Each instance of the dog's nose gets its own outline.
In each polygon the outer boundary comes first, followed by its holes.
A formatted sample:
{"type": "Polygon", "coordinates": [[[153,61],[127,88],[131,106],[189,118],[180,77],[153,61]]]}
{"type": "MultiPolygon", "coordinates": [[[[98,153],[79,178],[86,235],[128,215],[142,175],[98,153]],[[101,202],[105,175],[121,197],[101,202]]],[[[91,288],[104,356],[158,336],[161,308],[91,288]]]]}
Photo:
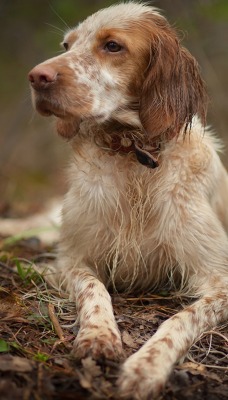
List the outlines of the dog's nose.
{"type": "Polygon", "coordinates": [[[57,74],[56,70],[52,67],[47,65],[45,66],[39,65],[32,69],[28,75],[28,78],[33,88],[37,90],[45,89],[47,88],[56,81],[57,75],[57,74]]]}

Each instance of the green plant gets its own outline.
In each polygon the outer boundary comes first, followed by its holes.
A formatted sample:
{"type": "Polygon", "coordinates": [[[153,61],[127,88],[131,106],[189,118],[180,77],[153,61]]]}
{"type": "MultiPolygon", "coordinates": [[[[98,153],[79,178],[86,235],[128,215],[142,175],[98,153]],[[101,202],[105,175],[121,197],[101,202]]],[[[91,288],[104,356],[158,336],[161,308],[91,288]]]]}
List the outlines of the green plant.
{"type": "Polygon", "coordinates": [[[46,362],[49,358],[49,356],[47,354],[43,353],[42,353],[38,351],[37,354],[35,354],[33,358],[35,361],[46,362]]]}
{"type": "Polygon", "coordinates": [[[1,339],[0,340],[0,353],[4,352],[8,352],[10,350],[10,346],[9,345],[5,340],[1,339]]]}
{"type": "Polygon", "coordinates": [[[33,281],[33,282],[38,283],[42,281],[42,278],[40,274],[38,274],[38,272],[34,270],[33,265],[28,265],[28,266],[17,259],[14,259],[19,277],[20,277],[24,284],[24,285],[28,285],[29,284],[33,281]]]}

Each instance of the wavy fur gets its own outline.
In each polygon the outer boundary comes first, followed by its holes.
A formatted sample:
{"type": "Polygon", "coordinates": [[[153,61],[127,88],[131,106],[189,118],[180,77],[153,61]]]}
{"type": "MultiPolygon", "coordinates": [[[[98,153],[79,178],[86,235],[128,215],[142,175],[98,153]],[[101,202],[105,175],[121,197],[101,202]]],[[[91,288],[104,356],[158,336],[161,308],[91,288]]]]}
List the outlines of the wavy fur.
{"type": "Polygon", "coordinates": [[[35,67],[30,73],[34,104],[40,113],[56,115],[59,134],[70,139],[74,151],[69,172],[69,190],[64,201],[58,263],[49,277],[67,291],[76,304],[80,329],[74,344],[73,354],[81,359],[90,353],[93,357],[120,358],[122,353],[121,336],[115,321],[108,289],[127,292],[150,290],[167,286],[198,300],[162,324],[156,333],[140,350],[125,361],[119,380],[120,397],[139,400],[150,399],[161,391],[174,365],[205,330],[228,318],[228,235],[228,177],[217,153],[219,146],[210,131],[204,128],[206,104],[205,90],[196,61],[182,46],[175,32],[154,7],[130,2],[116,5],[98,12],[65,35],[64,42],[69,51],[35,67]],[[156,149],[156,163],[148,163],[155,158],[154,149],[156,149]]]}

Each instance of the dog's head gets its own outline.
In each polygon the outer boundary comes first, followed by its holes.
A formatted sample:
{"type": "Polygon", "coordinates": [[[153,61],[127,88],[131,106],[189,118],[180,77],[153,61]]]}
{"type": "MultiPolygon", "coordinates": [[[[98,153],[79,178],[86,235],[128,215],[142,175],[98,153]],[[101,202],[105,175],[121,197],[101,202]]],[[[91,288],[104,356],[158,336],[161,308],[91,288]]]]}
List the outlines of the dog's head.
{"type": "Polygon", "coordinates": [[[194,115],[198,114],[205,121],[205,97],[204,86],[200,76],[197,63],[187,50],[182,47],[176,34],[165,19],[152,7],[146,5],[133,3],[115,5],[97,12],[66,34],[63,43],[66,52],[35,67],[29,74],[29,79],[31,83],[33,100],[37,110],[44,115],[54,114],[57,118],[57,129],[61,135],[69,138],[75,135],[81,120],[88,119],[94,119],[98,122],[105,122],[109,120],[117,120],[122,123],[142,128],[149,138],[153,138],[163,135],[169,138],[178,134],[181,128],[190,125],[194,115]]]}

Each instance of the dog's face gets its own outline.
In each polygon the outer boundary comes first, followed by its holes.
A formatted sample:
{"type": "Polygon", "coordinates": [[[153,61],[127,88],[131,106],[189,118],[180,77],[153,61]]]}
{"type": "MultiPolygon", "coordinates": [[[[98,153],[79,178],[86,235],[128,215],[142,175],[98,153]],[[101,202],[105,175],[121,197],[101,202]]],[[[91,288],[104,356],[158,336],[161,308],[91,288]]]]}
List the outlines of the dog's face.
{"type": "Polygon", "coordinates": [[[198,98],[200,94],[202,84],[198,77],[197,68],[189,54],[185,51],[184,56],[175,33],[170,27],[165,19],[158,14],[152,7],[134,3],[128,3],[115,6],[102,10],[91,16],[65,35],[63,42],[66,52],[39,65],[30,72],[29,77],[31,83],[33,101],[38,112],[44,115],[54,115],[58,118],[57,129],[62,136],[71,137],[76,133],[81,120],[92,118],[101,123],[112,119],[116,119],[126,124],[143,127],[153,137],[181,127],[184,123],[188,122],[200,107],[198,98]],[[189,86],[187,79],[193,79],[189,86]],[[175,103],[178,102],[178,111],[175,103]]]}

